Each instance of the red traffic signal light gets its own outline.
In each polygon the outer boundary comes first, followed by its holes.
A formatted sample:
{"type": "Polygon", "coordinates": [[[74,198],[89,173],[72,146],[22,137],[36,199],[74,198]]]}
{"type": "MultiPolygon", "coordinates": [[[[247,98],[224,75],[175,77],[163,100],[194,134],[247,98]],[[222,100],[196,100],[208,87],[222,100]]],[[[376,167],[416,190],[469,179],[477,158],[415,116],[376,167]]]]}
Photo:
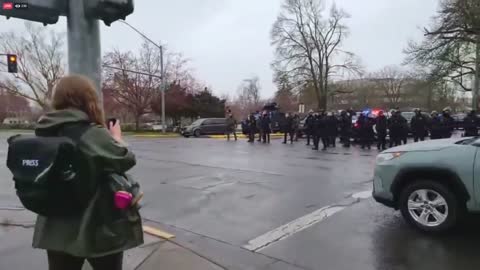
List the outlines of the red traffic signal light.
{"type": "Polygon", "coordinates": [[[11,73],[17,73],[18,71],[17,59],[17,55],[12,54],[8,54],[7,56],[7,60],[8,72],[11,73]]]}

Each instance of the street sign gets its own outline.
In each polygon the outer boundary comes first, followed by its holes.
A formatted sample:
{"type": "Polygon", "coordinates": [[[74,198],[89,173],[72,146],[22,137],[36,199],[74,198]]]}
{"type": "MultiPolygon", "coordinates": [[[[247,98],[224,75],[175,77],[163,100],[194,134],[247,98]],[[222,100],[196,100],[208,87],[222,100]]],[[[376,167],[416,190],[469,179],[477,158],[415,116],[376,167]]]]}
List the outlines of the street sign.
{"type": "Polygon", "coordinates": [[[2,3],[2,8],[0,11],[0,15],[6,16],[7,19],[12,18],[18,18],[33,21],[40,22],[44,24],[44,25],[57,23],[60,15],[66,14],[66,0],[28,0],[28,3],[17,3],[9,1],[4,1],[0,0],[2,3]]]}
{"type": "Polygon", "coordinates": [[[85,7],[85,11],[86,15],[92,18],[103,20],[106,25],[109,26],[115,21],[122,19],[123,20],[134,11],[134,5],[133,0],[84,0],[85,7]]]}

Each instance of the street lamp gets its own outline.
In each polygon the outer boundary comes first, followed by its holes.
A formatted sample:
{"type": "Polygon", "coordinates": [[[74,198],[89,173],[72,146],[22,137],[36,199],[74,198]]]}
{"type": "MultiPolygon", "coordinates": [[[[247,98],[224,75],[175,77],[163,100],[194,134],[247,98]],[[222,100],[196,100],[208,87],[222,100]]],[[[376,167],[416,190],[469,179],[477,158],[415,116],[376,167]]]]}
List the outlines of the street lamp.
{"type": "Polygon", "coordinates": [[[165,89],[164,87],[165,83],[164,78],[165,80],[164,59],[164,50],[162,45],[159,45],[153,41],[144,34],[139,30],[125,21],[121,20],[119,21],[126,25],[132,29],[140,35],[146,40],[151,43],[158,48],[159,48],[160,52],[160,65],[161,81],[160,86],[161,98],[162,128],[162,132],[166,134],[165,105],[165,89]]]}

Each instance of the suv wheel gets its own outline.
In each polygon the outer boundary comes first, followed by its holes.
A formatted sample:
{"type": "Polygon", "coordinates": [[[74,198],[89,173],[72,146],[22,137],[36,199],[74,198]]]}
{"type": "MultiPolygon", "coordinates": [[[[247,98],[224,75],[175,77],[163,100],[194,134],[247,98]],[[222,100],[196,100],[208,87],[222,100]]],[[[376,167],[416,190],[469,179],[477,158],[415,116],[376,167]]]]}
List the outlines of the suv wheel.
{"type": "Polygon", "coordinates": [[[423,231],[428,232],[443,232],[453,227],[459,219],[461,214],[461,208],[459,200],[455,194],[442,184],[434,181],[423,180],[411,184],[405,187],[400,194],[399,203],[400,209],[403,216],[408,222],[423,231]]]}
{"type": "Polygon", "coordinates": [[[199,138],[201,134],[199,129],[198,129],[194,131],[193,135],[198,138],[198,136],[199,138]]]}

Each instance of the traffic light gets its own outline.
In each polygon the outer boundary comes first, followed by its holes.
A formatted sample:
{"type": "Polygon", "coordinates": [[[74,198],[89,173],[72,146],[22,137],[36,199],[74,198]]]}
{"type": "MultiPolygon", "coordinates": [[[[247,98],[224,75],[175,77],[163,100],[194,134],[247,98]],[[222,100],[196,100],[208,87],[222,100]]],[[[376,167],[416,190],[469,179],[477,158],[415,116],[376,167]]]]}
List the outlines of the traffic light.
{"type": "Polygon", "coordinates": [[[98,19],[103,20],[106,25],[110,26],[112,22],[120,19],[124,19],[134,11],[134,5],[133,0],[84,0],[85,12],[87,16],[98,19]]]}
{"type": "Polygon", "coordinates": [[[7,56],[7,60],[8,72],[11,73],[17,73],[18,71],[17,59],[17,55],[12,54],[8,54],[7,56]]]}
{"type": "Polygon", "coordinates": [[[2,9],[0,9],[0,15],[6,16],[7,19],[11,18],[16,18],[39,22],[43,23],[44,25],[57,23],[60,15],[66,15],[66,0],[33,0],[25,1],[24,0],[25,4],[20,4],[8,1],[4,1],[0,0],[0,2],[3,2],[2,9]]]}

